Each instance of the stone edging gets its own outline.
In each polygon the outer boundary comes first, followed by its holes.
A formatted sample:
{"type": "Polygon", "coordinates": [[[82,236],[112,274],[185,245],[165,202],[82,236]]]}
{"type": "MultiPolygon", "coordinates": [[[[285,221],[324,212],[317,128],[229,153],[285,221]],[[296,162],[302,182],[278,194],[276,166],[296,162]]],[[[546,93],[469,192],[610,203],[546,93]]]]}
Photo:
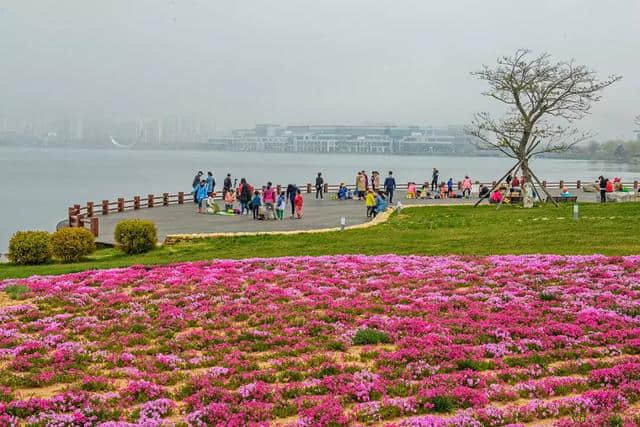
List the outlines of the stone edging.
{"type": "MultiPolygon", "coordinates": [[[[339,227],[327,228],[304,230],[276,231],[240,232],[201,233],[185,234],[177,234],[167,235],[162,244],[167,246],[186,241],[204,239],[215,238],[272,235],[288,235],[305,234],[322,233],[340,231],[339,227]]],[[[393,206],[382,214],[376,216],[373,220],[363,223],[345,227],[345,230],[364,229],[386,222],[389,218],[398,208],[393,206]]],[[[423,204],[403,205],[402,209],[433,206],[465,206],[462,204],[423,204]]]]}

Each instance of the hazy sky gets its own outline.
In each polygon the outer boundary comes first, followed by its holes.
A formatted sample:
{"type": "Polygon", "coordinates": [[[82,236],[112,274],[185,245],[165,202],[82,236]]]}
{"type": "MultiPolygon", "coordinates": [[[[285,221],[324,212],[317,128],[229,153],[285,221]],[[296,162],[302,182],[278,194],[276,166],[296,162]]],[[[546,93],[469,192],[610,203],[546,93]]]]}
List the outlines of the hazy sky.
{"type": "Polygon", "coordinates": [[[256,122],[294,123],[339,123],[388,122],[442,125],[468,122],[475,111],[496,111],[491,102],[478,94],[484,87],[468,73],[520,47],[547,51],[562,59],[573,59],[591,66],[604,76],[611,73],[623,74],[624,79],[608,91],[583,126],[599,132],[600,139],[632,135],[633,117],[640,113],[640,0],[539,0],[531,3],[511,0],[410,0],[0,0],[0,112],[60,111],[69,113],[143,115],[194,113],[215,118],[219,129],[253,126],[256,122]]]}

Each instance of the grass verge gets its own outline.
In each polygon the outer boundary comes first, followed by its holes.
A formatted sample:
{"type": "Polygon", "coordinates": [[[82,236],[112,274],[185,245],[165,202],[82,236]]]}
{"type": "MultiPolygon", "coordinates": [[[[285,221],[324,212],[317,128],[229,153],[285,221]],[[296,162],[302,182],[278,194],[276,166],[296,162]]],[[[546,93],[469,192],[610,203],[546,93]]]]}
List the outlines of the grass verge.
{"type": "Polygon", "coordinates": [[[59,274],[90,269],[120,267],[136,264],[149,265],[220,258],[274,257],[279,256],[348,254],[352,253],[373,254],[391,253],[432,255],[451,254],[474,255],[543,253],[568,254],[590,254],[623,255],[640,253],[640,225],[638,218],[640,203],[622,203],[618,204],[580,204],[580,221],[572,221],[572,205],[556,207],[546,205],[527,210],[517,206],[503,206],[498,210],[493,206],[443,206],[405,209],[392,215],[387,222],[370,228],[312,234],[229,237],[201,240],[158,248],[146,254],[128,256],[115,249],[101,249],[81,262],[69,264],[53,263],[37,266],[0,265],[0,278],[23,277],[35,274],[59,274]]]}

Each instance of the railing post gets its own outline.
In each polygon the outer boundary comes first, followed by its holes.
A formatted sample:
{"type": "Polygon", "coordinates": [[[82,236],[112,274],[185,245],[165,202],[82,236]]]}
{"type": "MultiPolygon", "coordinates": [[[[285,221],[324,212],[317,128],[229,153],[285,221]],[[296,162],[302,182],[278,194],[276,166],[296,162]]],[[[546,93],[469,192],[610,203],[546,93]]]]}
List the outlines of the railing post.
{"type": "Polygon", "coordinates": [[[564,186],[564,180],[561,179],[559,182],[559,189],[562,189],[564,186]]]}
{"type": "Polygon", "coordinates": [[[134,196],[134,210],[136,210],[140,209],[140,196],[134,196]]]}
{"type": "Polygon", "coordinates": [[[102,200],[102,215],[108,215],[109,211],[109,201],[107,200],[102,200]]]}
{"type": "Polygon", "coordinates": [[[169,193],[163,193],[163,206],[168,206],[169,204],[169,193]]]}
{"type": "Polygon", "coordinates": [[[90,230],[94,236],[94,237],[98,237],[99,231],[99,221],[98,217],[92,217],[91,219],[90,226],[90,230]]]}
{"type": "Polygon", "coordinates": [[[463,182],[459,181],[457,183],[457,189],[460,190],[462,189],[462,183],[463,182]]]}
{"type": "Polygon", "coordinates": [[[152,194],[148,194],[147,201],[147,207],[149,208],[153,208],[154,206],[154,195],[152,194]]]}
{"type": "Polygon", "coordinates": [[[77,219],[76,224],[77,222],[77,227],[84,227],[84,215],[78,213],[76,216],[77,219]]]}
{"type": "Polygon", "coordinates": [[[93,217],[93,213],[94,203],[92,202],[87,202],[87,217],[93,217]]]}
{"type": "Polygon", "coordinates": [[[124,198],[118,198],[117,201],[118,212],[124,212],[124,198]]]}
{"type": "Polygon", "coordinates": [[[305,192],[310,193],[312,192],[312,185],[311,183],[307,183],[306,187],[307,191],[305,192]]]}
{"type": "Polygon", "coordinates": [[[77,216],[78,215],[80,214],[81,206],[82,205],[76,204],[75,203],[74,208],[77,216]]]}
{"type": "Polygon", "coordinates": [[[75,215],[75,209],[73,206],[69,206],[71,207],[68,207],[68,223],[69,227],[73,227],[73,219],[75,215]]]}
{"type": "Polygon", "coordinates": [[[493,182],[492,180],[492,187],[490,188],[494,188],[496,186],[497,182],[494,180],[493,182]]]}
{"type": "Polygon", "coordinates": [[[639,182],[636,180],[634,180],[633,186],[634,190],[638,190],[639,182]]]}
{"type": "Polygon", "coordinates": [[[581,188],[581,180],[577,180],[576,183],[576,188],[579,189],[581,188]]]}
{"type": "Polygon", "coordinates": [[[329,185],[328,183],[324,183],[323,189],[323,193],[328,193],[329,191],[329,185]]]}
{"type": "Polygon", "coordinates": [[[184,204],[184,192],[179,192],[178,195],[178,204],[184,204]]]}
{"type": "Polygon", "coordinates": [[[543,188],[547,188],[547,181],[545,180],[542,181],[542,186],[543,188]]]}

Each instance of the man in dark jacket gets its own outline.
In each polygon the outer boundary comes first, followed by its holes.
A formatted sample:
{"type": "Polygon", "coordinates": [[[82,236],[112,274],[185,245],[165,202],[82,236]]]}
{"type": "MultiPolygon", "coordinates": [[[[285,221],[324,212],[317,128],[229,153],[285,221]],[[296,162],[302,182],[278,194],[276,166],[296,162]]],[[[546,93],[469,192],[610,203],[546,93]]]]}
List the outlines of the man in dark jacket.
{"type": "Polygon", "coordinates": [[[289,184],[287,188],[286,195],[290,202],[292,214],[291,215],[291,219],[295,218],[294,217],[295,211],[295,198],[298,192],[298,187],[294,184],[289,184]]]}
{"type": "Polygon", "coordinates": [[[223,186],[223,194],[224,194],[232,189],[232,184],[231,175],[232,174],[228,173],[224,181],[223,186]]]}
{"type": "Polygon", "coordinates": [[[599,182],[600,198],[600,202],[605,204],[606,200],[606,192],[607,182],[608,180],[602,176],[599,176],[599,182]]]}
{"type": "Polygon", "coordinates": [[[438,168],[433,168],[431,186],[431,190],[434,191],[438,188],[438,184],[439,172],[437,169],[438,168]]]}
{"type": "Polygon", "coordinates": [[[388,176],[385,180],[384,183],[385,191],[388,195],[390,199],[388,201],[390,205],[392,203],[394,191],[396,187],[396,183],[394,178],[392,174],[394,172],[390,171],[388,176]]]}
{"type": "Polygon", "coordinates": [[[323,187],[324,181],[320,172],[318,172],[315,182],[316,194],[316,199],[321,198],[319,199],[323,199],[323,187]]]}

